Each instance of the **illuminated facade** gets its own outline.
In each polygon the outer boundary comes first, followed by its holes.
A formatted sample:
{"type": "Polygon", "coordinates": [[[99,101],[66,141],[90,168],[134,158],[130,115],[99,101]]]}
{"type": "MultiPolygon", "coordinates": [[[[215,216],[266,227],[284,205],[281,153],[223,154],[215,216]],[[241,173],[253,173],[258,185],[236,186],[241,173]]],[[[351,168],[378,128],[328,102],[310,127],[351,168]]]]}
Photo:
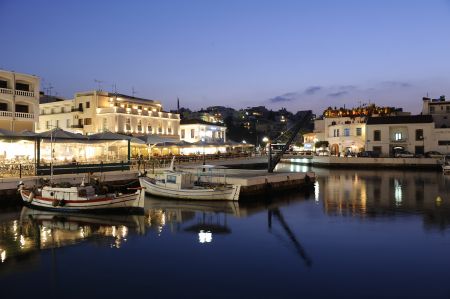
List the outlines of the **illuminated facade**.
{"type": "Polygon", "coordinates": [[[192,119],[181,120],[180,129],[180,139],[187,142],[191,143],[202,142],[219,142],[223,143],[226,142],[226,127],[222,125],[216,123],[212,123],[206,122],[202,120],[192,119]]]}
{"type": "Polygon", "coordinates": [[[38,120],[39,102],[40,79],[36,76],[8,71],[0,70],[0,128],[12,131],[19,132],[25,130],[34,131],[38,120]]]}
{"type": "Polygon", "coordinates": [[[393,154],[394,149],[402,149],[417,154],[422,154],[428,151],[436,150],[437,144],[433,118],[429,115],[415,115],[413,116],[402,116],[372,117],[367,120],[367,149],[378,152],[383,156],[389,156],[393,154]]]}
{"type": "Polygon", "coordinates": [[[59,127],[75,133],[90,134],[106,131],[137,135],[154,134],[169,137],[179,138],[180,130],[180,119],[179,114],[162,111],[162,104],[158,101],[139,98],[118,94],[99,91],[76,93],[74,100],[58,101],[49,103],[41,104],[38,132],[46,131],[54,127],[59,127]]]}

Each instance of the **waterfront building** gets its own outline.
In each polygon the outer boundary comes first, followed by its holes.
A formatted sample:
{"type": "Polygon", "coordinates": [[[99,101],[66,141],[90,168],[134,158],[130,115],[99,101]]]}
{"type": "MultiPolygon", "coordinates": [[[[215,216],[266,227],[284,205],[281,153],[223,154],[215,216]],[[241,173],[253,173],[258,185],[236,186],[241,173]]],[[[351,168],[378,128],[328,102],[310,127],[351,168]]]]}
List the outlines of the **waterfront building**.
{"type": "Polygon", "coordinates": [[[307,136],[308,140],[324,141],[328,142],[331,155],[346,154],[356,154],[367,148],[366,133],[366,122],[369,117],[381,117],[389,115],[409,115],[409,113],[405,112],[400,108],[390,107],[380,107],[373,104],[350,109],[342,108],[327,108],[323,113],[322,117],[317,118],[314,122],[314,135],[307,136]]]}
{"type": "Polygon", "coordinates": [[[432,99],[428,97],[423,97],[422,115],[431,115],[435,123],[435,128],[450,128],[450,101],[446,101],[445,96],[440,96],[439,99],[432,99]]]}
{"type": "Polygon", "coordinates": [[[187,142],[192,143],[202,142],[213,143],[213,142],[220,143],[226,143],[226,128],[224,125],[217,123],[212,123],[197,119],[183,119],[180,123],[180,139],[187,142]]]}
{"type": "Polygon", "coordinates": [[[120,94],[101,91],[77,92],[73,100],[68,100],[45,103],[40,105],[40,112],[39,125],[37,131],[42,132],[54,127],[59,127],[75,133],[90,134],[107,131],[127,134],[140,135],[153,134],[165,137],[179,138],[180,120],[179,114],[167,112],[163,111],[162,105],[159,101],[140,98],[120,94]]]}
{"type": "Polygon", "coordinates": [[[27,74],[13,72],[13,71],[0,70],[0,128],[16,132],[19,132],[24,130],[33,131],[38,120],[40,79],[36,76],[27,74]]]}
{"type": "Polygon", "coordinates": [[[369,117],[366,124],[366,149],[380,153],[381,156],[391,156],[394,150],[405,150],[417,154],[422,154],[427,151],[436,150],[437,143],[435,138],[434,129],[434,123],[431,115],[411,115],[409,116],[395,116],[369,117]]]}

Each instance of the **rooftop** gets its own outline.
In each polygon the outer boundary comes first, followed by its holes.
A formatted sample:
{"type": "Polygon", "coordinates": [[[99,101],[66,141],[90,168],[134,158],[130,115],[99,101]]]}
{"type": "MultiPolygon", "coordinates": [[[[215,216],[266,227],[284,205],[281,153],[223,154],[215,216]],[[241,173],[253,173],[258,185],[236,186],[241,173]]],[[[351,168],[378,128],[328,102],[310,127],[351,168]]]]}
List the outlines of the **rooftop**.
{"type": "Polygon", "coordinates": [[[433,119],[431,115],[410,115],[406,116],[389,116],[373,117],[369,117],[366,124],[368,125],[389,124],[398,124],[419,123],[432,123],[433,119]]]}
{"type": "Polygon", "coordinates": [[[199,119],[183,119],[180,121],[180,125],[198,124],[200,124],[216,126],[224,127],[224,125],[219,123],[213,123],[209,122],[199,119]]]}

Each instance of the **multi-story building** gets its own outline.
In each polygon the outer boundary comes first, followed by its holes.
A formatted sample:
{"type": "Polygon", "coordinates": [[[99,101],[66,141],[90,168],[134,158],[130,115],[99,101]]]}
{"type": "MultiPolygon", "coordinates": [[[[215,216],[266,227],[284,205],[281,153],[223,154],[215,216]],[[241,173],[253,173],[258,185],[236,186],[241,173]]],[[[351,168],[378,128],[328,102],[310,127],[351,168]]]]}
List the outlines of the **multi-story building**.
{"type": "Polygon", "coordinates": [[[310,135],[308,139],[314,139],[320,141],[327,141],[329,145],[329,150],[332,155],[353,153],[357,153],[367,148],[366,122],[369,117],[382,117],[386,115],[409,115],[409,113],[403,112],[402,109],[391,107],[379,107],[373,104],[368,106],[349,109],[343,108],[335,109],[329,108],[324,111],[323,116],[314,121],[314,130],[315,136],[310,135]]]}
{"type": "Polygon", "coordinates": [[[38,120],[39,108],[39,98],[40,80],[37,76],[8,71],[0,70],[0,128],[18,132],[25,130],[34,131],[38,120]]]}
{"type": "Polygon", "coordinates": [[[192,143],[203,141],[201,142],[218,142],[222,143],[226,142],[226,127],[220,124],[216,123],[211,123],[196,119],[183,119],[180,123],[180,140],[192,143]]]}
{"type": "Polygon", "coordinates": [[[76,133],[89,134],[106,131],[137,135],[155,134],[167,137],[173,137],[178,138],[180,131],[180,119],[179,114],[167,112],[163,111],[161,103],[158,101],[133,97],[121,94],[111,93],[100,91],[85,92],[77,93],[73,100],[68,100],[45,103],[40,105],[40,114],[38,131],[45,131],[54,127],[59,127],[76,133]]]}
{"type": "Polygon", "coordinates": [[[406,150],[418,154],[422,154],[427,151],[436,150],[437,143],[434,131],[434,123],[431,115],[415,115],[411,116],[395,116],[373,117],[369,117],[366,124],[366,137],[367,135],[366,146],[367,150],[378,152],[383,156],[391,156],[395,150],[406,150]]]}
{"type": "Polygon", "coordinates": [[[445,100],[445,96],[440,96],[440,99],[432,99],[428,97],[423,97],[423,102],[422,115],[431,115],[435,123],[436,128],[450,128],[450,102],[445,100]]]}

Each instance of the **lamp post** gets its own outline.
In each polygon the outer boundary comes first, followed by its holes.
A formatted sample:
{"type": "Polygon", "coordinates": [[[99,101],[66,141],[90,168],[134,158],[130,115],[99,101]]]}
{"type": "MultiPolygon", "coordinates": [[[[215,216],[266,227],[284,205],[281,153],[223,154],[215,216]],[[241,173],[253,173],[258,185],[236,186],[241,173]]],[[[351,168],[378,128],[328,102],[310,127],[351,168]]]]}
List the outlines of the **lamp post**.
{"type": "MultiPolygon", "coordinates": [[[[203,165],[207,164],[205,162],[205,146],[204,141],[205,143],[205,138],[203,137],[202,136],[201,140],[203,148],[203,165]]],[[[204,171],[205,171],[204,167],[203,170],[204,171]]]]}

